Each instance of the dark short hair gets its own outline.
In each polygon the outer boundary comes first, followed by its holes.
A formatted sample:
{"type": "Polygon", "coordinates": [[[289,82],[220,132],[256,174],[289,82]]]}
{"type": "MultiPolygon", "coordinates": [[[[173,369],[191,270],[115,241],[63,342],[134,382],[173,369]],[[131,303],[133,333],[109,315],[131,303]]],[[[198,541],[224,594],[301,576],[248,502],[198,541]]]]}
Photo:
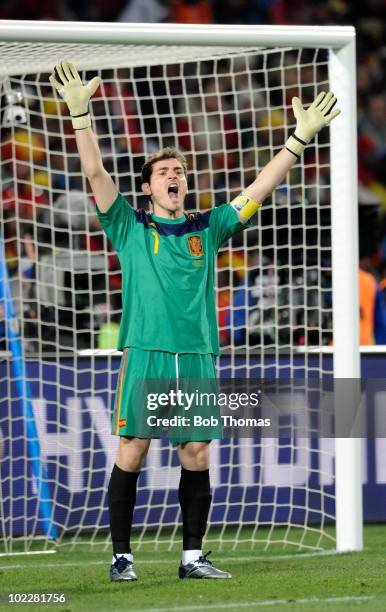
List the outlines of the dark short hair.
{"type": "Polygon", "coordinates": [[[187,162],[185,156],[177,149],[173,147],[166,147],[154,151],[145,161],[141,169],[141,183],[150,183],[150,179],[152,172],[153,164],[159,161],[167,159],[177,159],[181,164],[184,170],[185,176],[187,173],[187,162]]]}

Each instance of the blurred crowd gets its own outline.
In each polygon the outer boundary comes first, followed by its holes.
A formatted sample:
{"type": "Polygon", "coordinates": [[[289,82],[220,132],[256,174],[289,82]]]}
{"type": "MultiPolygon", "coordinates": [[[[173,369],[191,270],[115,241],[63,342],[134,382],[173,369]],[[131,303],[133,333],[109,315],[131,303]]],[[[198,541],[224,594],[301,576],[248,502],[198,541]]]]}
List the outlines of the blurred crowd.
{"type": "MultiPolygon", "coordinates": [[[[30,113],[38,132],[44,115],[49,136],[48,146],[29,130],[18,129],[14,133],[15,142],[2,145],[2,160],[16,158],[16,163],[2,165],[4,226],[10,279],[22,276],[25,330],[31,352],[40,349],[38,338],[45,339],[43,350],[52,351],[57,345],[81,348],[114,346],[120,313],[120,274],[117,258],[108,248],[97,222],[80,168],[68,123],[65,151],[61,139],[51,136],[59,131],[60,116],[67,114],[60,101],[47,100],[41,113],[30,113]],[[36,264],[42,261],[50,268],[55,249],[72,250],[71,264],[74,269],[84,250],[94,254],[90,262],[92,274],[74,273],[50,281],[62,283],[64,291],[52,290],[52,295],[37,295],[37,288],[51,285],[36,264]],[[36,168],[31,175],[31,147],[36,168]],[[64,190],[71,193],[63,201],[64,190]]],[[[369,0],[365,6],[342,0],[315,2],[271,0],[100,0],[91,2],[68,0],[4,1],[0,7],[0,19],[40,19],[139,22],[354,25],[357,29],[357,75],[360,245],[361,337],[362,344],[386,343],[386,115],[385,110],[386,18],[384,0],[369,0]]],[[[232,250],[219,255],[218,300],[221,344],[225,345],[315,345],[331,343],[331,268],[329,240],[323,230],[329,226],[328,187],[323,187],[323,171],[319,178],[318,195],[312,187],[314,148],[307,151],[306,191],[307,209],[294,205],[289,213],[287,207],[263,210],[256,233],[249,233],[247,245],[242,237],[233,239],[232,250]],[[318,269],[325,269],[320,279],[318,269]]],[[[101,141],[107,171],[119,173],[119,190],[131,194],[139,193],[138,173],[144,156],[154,144],[148,134],[165,133],[161,145],[176,144],[183,150],[197,152],[189,161],[196,171],[187,207],[204,209],[213,204],[213,192],[220,204],[228,191],[234,196],[268,160],[267,141],[278,150],[284,141],[283,117],[261,113],[257,109],[284,105],[273,80],[269,102],[261,93],[251,98],[245,95],[246,68],[239,67],[235,98],[229,95],[229,70],[224,63],[215,87],[214,78],[202,79],[203,96],[190,98],[189,116],[195,116],[195,124],[190,126],[180,106],[175,126],[160,81],[151,94],[157,99],[158,121],[149,107],[146,74],[135,73],[144,100],[140,109],[134,109],[133,94],[128,84],[132,75],[121,75],[123,84],[118,89],[110,75],[105,75],[104,95],[111,99],[109,112],[122,118],[115,121],[111,137],[105,107],[97,98],[92,107],[99,135],[107,134],[101,141]],[[207,152],[220,149],[224,152],[209,159],[207,152]],[[130,174],[124,166],[129,152],[131,156],[130,174]],[[177,143],[172,139],[177,127],[177,143]],[[243,154],[234,152],[239,145],[243,154]],[[138,112],[144,119],[139,125],[138,112]]],[[[182,82],[172,74],[170,95],[181,103],[182,82]]],[[[285,105],[290,106],[292,74],[295,85],[299,76],[287,69],[285,105]]],[[[187,93],[197,90],[197,82],[189,75],[187,93]]],[[[256,84],[265,66],[253,65],[256,84]]],[[[276,203],[289,196],[278,189],[276,203]]],[[[310,102],[308,89],[303,87],[304,102],[310,102]]],[[[292,184],[301,183],[295,179],[301,170],[295,167],[292,184]]],[[[290,200],[296,204],[299,193],[290,193],[290,200]]],[[[321,80],[327,63],[321,59],[321,80]]],[[[319,165],[329,161],[320,152],[319,165]]],[[[41,88],[40,96],[53,94],[41,88]]]]}

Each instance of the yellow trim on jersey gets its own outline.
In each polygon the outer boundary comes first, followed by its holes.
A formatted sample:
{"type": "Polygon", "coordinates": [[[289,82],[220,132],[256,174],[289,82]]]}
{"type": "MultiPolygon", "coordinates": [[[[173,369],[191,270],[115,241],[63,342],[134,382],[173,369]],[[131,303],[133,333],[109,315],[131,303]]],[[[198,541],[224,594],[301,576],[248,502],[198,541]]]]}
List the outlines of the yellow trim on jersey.
{"type": "Polygon", "coordinates": [[[247,221],[248,221],[262,205],[261,203],[255,201],[242,191],[231,203],[231,205],[241,217],[247,221]]]}
{"type": "Polygon", "coordinates": [[[154,237],[155,241],[154,246],[154,253],[157,254],[159,249],[159,237],[156,231],[151,231],[151,233],[154,237]]]}

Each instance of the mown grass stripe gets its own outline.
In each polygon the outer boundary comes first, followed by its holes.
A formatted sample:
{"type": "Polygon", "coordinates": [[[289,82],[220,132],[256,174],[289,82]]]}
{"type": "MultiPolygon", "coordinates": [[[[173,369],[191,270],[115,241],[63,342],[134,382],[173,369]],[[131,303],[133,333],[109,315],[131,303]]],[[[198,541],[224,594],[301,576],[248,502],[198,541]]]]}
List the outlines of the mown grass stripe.
{"type": "MultiPolygon", "coordinates": [[[[358,554],[356,553],[341,553],[334,550],[330,551],[326,551],[310,553],[304,553],[264,556],[260,555],[252,556],[239,556],[223,557],[219,553],[217,558],[226,563],[231,562],[246,562],[250,561],[261,562],[272,562],[284,560],[300,560],[314,557],[335,556],[345,554],[358,554]]],[[[98,560],[86,559],[82,561],[66,562],[60,562],[59,557],[57,561],[52,563],[39,563],[38,568],[46,568],[84,566],[108,564],[110,557],[106,560],[98,560]]],[[[172,564],[174,559],[145,559],[143,560],[136,558],[136,567],[145,564],[172,564]]],[[[31,567],[31,563],[25,563],[0,565],[0,570],[13,569],[22,569],[27,567],[31,567]]],[[[179,558],[176,555],[176,560],[179,558]]],[[[37,560],[34,557],[34,562],[37,560]]]]}
{"type": "Polygon", "coordinates": [[[315,604],[342,603],[374,601],[376,599],[383,599],[371,596],[344,596],[336,597],[293,599],[289,600],[285,599],[276,599],[260,601],[246,602],[239,602],[199,605],[180,606],[164,608],[150,608],[132,609],[131,612],[182,612],[192,610],[228,609],[275,606],[282,605],[308,605],[315,604]]]}

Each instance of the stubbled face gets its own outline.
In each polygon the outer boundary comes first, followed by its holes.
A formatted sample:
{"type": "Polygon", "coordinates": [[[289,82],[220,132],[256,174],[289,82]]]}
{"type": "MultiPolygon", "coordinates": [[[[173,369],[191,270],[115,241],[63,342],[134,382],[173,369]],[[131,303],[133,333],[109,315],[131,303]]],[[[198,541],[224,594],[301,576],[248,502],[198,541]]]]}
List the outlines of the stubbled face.
{"type": "Polygon", "coordinates": [[[155,215],[167,218],[177,218],[182,216],[184,200],[187,192],[187,181],[182,164],[174,158],[157,161],[153,164],[150,182],[142,184],[142,189],[145,194],[151,197],[155,215]]]}

